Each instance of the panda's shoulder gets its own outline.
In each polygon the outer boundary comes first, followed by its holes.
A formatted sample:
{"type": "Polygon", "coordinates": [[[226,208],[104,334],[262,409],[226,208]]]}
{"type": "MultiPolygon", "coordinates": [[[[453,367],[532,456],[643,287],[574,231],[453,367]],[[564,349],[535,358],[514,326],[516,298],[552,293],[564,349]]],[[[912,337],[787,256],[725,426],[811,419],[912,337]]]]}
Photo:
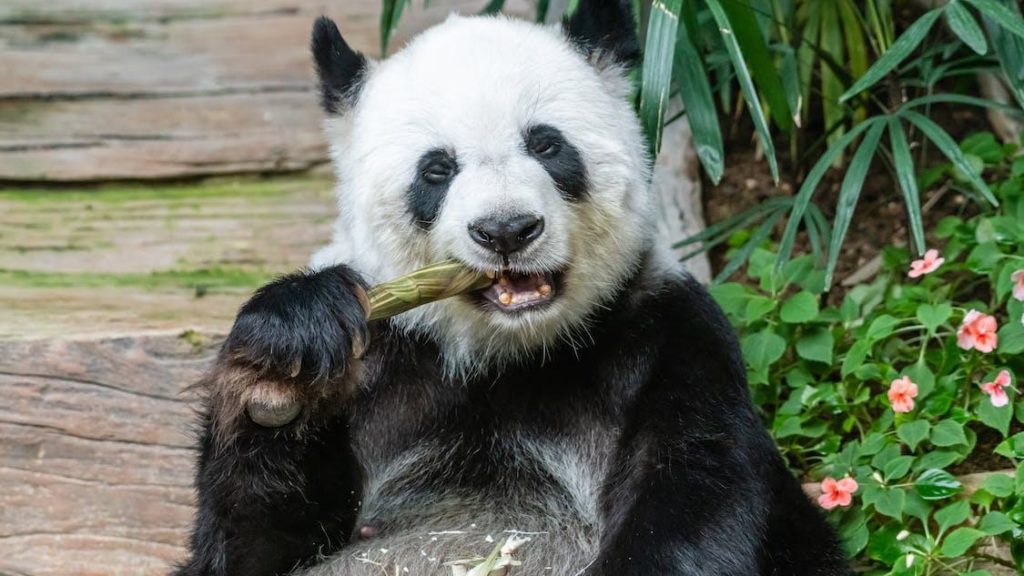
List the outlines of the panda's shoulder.
{"type": "Polygon", "coordinates": [[[617,322],[633,323],[649,336],[658,335],[667,340],[691,339],[696,338],[706,341],[714,341],[722,345],[733,346],[735,338],[732,326],[705,286],[680,263],[658,256],[649,256],[642,265],[639,271],[619,295],[617,322]]]}

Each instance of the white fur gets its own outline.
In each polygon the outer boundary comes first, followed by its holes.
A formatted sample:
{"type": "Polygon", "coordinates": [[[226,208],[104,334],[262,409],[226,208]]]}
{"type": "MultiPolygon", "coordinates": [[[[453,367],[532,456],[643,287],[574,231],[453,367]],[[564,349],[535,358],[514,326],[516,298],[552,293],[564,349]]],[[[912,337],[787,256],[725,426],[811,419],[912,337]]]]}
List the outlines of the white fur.
{"type": "Polygon", "coordinates": [[[620,68],[591,63],[565,39],[561,29],[498,17],[454,17],[425,32],[388,60],[372,64],[355,106],[342,117],[329,120],[326,127],[339,180],[337,191],[340,214],[331,244],[312,257],[313,268],[347,262],[374,283],[396,277],[433,262],[454,257],[481,269],[495,269],[499,263],[468,236],[467,223],[483,216],[513,212],[539,214],[545,219],[545,233],[512,263],[515,268],[532,271],[567,268],[564,288],[550,307],[514,316],[484,311],[461,297],[421,307],[397,318],[404,330],[431,335],[441,344],[448,371],[458,374],[542,352],[562,339],[578,345],[587,342],[587,318],[604,304],[639,264],[639,257],[652,240],[652,200],[649,192],[650,164],[637,118],[628,99],[628,85],[620,68]],[[523,129],[538,122],[554,126],[579,150],[588,173],[589,197],[573,204],[563,199],[543,168],[523,151],[523,129]],[[406,204],[406,192],[414,177],[417,161],[424,152],[440,146],[454,150],[461,166],[433,228],[427,233],[414,226],[406,204]]]}

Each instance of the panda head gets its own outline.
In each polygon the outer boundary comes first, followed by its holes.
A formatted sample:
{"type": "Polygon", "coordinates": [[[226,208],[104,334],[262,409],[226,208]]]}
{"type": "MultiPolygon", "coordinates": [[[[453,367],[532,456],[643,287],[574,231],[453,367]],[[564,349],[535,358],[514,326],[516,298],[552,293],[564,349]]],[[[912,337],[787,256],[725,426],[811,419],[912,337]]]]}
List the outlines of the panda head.
{"type": "Polygon", "coordinates": [[[449,369],[464,372],[541,354],[561,345],[578,346],[587,341],[588,320],[614,297],[637,269],[652,240],[649,160],[637,117],[630,102],[630,84],[625,76],[640,54],[629,10],[620,0],[590,0],[558,28],[498,17],[452,17],[421,34],[395,55],[377,63],[350,49],[332,21],[323,17],[315,23],[312,44],[327,121],[326,128],[338,177],[339,214],[333,244],[314,257],[314,266],[335,262],[349,262],[374,282],[389,279],[434,262],[454,258],[475,269],[499,272],[491,288],[419,308],[396,319],[408,331],[428,334],[441,345],[449,369]]]}

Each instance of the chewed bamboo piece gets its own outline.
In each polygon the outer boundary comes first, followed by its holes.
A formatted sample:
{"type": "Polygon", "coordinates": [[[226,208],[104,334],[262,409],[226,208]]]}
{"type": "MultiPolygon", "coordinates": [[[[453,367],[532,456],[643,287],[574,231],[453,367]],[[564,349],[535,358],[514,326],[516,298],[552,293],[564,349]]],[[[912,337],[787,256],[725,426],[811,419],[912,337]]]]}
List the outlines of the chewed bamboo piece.
{"type": "Polygon", "coordinates": [[[368,293],[370,309],[367,320],[378,320],[393,316],[431,302],[486,288],[492,284],[494,275],[469,268],[457,261],[451,260],[427,266],[402,277],[375,286],[368,293]]]}

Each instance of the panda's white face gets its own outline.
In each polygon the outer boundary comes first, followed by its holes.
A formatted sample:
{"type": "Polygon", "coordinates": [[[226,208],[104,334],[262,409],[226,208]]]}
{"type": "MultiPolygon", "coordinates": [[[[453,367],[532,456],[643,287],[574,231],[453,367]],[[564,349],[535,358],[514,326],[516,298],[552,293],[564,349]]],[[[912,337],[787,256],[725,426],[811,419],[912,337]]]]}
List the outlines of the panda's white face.
{"type": "Polygon", "coordinates": [[[334,243],[315,257],[314,265],[348,261],[375,283],[451,257],[479,270],[498,271],[494,285],[481,292],[421,307],[398,318],[406,329],[430,333],[442,344],[449,367],[460,372],[538,352],[563,340],[574,343],[586,340],[586,319],[610,298],[635,269],[650,240],[649,161],[621,67],[593,63],[567,40],[561,29],[501,18],[455,16],[422,34],[400,52],[380,63],[368,64],[349,111],[328,121],[327,128],[340,181],[338,189],[340,213],[334,243]]]}

